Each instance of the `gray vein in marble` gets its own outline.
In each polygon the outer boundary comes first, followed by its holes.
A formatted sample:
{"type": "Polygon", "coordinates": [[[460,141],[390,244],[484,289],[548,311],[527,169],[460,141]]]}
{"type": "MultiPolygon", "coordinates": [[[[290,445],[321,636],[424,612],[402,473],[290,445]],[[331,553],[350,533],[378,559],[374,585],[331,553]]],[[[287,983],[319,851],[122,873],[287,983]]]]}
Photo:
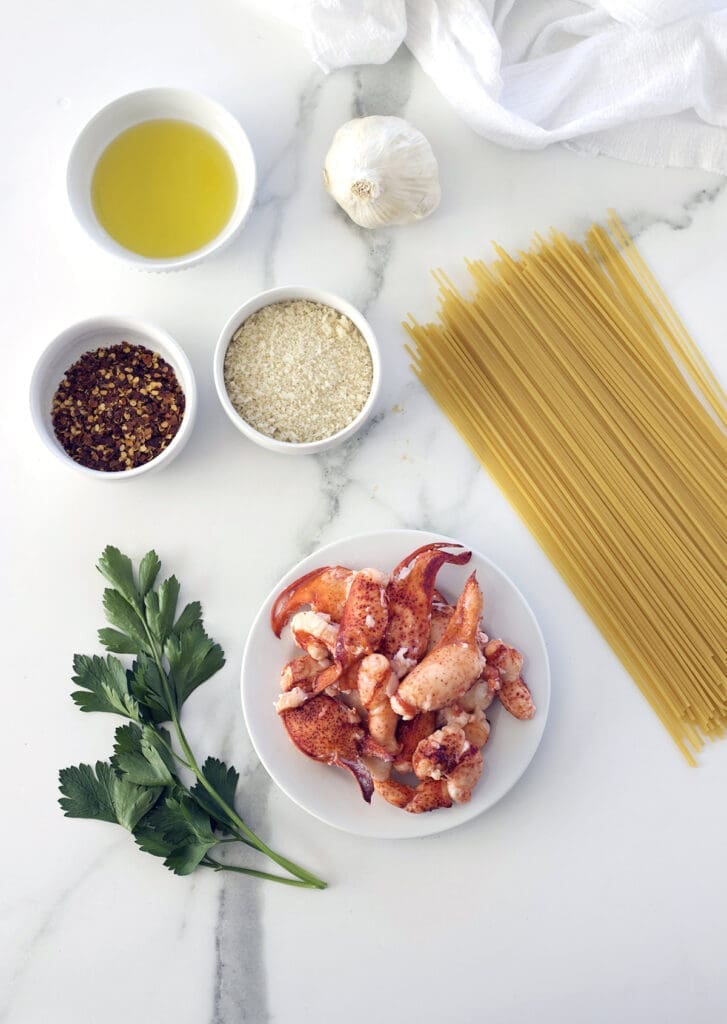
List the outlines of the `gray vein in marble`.
{"type": "Polygon", "coordinates": [[[109,857],[129,841],[128,837],[122,837],[107,845],[91,860],[80,865],[73,881],[63,889],[46,910],[40,924],[28,941],[17,968],[11,977],[3,994],[4,1002],[0,1009],[0,1024],[11,1021],[10,1015],[17,991],[27,970],[33,966],[33,955],[40,943],[58,923],[58,919],[65,908],[77,894],[80,889],[100,870],[108,868],[109,857]]]}
{"type": "Polygon", "coordinates": [[[364,315],[374,305],[384,286],[386,270],[391,260],[393,249],[393,240],[388,233],[378,231],[369,233],[366,240],[368,244],[366,261],[367,283],[364,296],[359,305],[364,315]]]}
{"type": "MultiPolygon", "coordinates": [[[[367,66],[356,71],[353,76],[354,92],[352,103],[352,116],[357,117],[373,114],[401,115],[410,97],[415,62],[403,48],[387,65],[367,66]]],[[[338,516],[345,491],[352,481],[350,468],[366,438],[388,415],[381,410],[353,439],[335,449],[316,457],[321,471],[322,513],[317,523],[307,529],[305,542],[301,544],[301,555],[309,553],[323,542],[325,532],[338,516]]],[[[344,213],[340,211],[350,230],[356,232],[366,248],[366,278],[357,299],[358,306],[365,315],[375,304],[385,284],[385,276],[394,251],[393,238],[387,231],[371,231],[354,226],[344,213]]]]}
{"type": "MultiPolygon", "coordinates": [[[[243,877],[220,874],[220,885],[214,941],[215,953],[213,1004],[210,1024],[266,1024],[270,1017],[263,952],[262,926],[262,885],[270,884],[243,877]]],[[[241,770],[241,791],[243,795],[241,815],[250,828],[258,834],[264,832],[268,799],[272,782],[260,762],[241,770]]],[[[225,736],[221,749],[222,757],[229,763],[240,763],[234,756],[228,756],[237,728],[231,725],[225,736]]],[[[246,864],[258,867],[258,859],[253,855],[243,858],[246,864]]],[[[225,848],[220,847],[219,860],[227,860],[225,848]]],[[[231,723],[238,719],[231,717],[231,723]]]]}
{"type": "Polygon", "coordinates": [[[312,552],[324,542],[326,529],[334,523],[340,511],[342,499],[347,487],[352,483],[353,479],[350,473],[350,468],[365,441],[374,429],[383,422],[386,414],[382,411],[372,417],[357,434],[348,441],[329,451],[315,457],[321,469],[321,503],[322,511],[317,525],[311,525],[306,529],[305,542],[301,544],[303,556],[312,552]]]}
{"type": "MultiPolygon", "coordinates": [[[[227,877],[223,875],[220,890],[215,938],[215,972],[213,1009],[210,1024],[265,1024],[271,1019],[268,1001],[267,981],[263,954],[262,903],[261,885],[270,884],[241,876],[227,877]]],[[[244,790],[245,800],[242,815],[250,827],[257,833],[265,816],[270,779],[260,763],[250,773],[244,790]]]]}
{"type": "Polygon", "coordinates": [[[311,73],[300,94],[296,119],[292,135],[266,174],[265,182],[261,187],[256,205],[260,208],[272,207],[273,221],[263,256],[263,277],[265,289],[275,284],[275,256],[282,233],[285,205],[297,193],[304,143],[310,132],[324,79],[319,70],[311,73]],[[283,173],[288,183],[275,189],[269,184],[277,173],[283,173]]]}
{"type": "Polygon", "coordinates": [[[187,932],[190,922],[190,916],[188,912],[189,907],[194,901],[194,897],[198,887],[198,875],[193,874],[187,878],[187,885],[185,895],[183,911],[180,924],[178,930],[178,936],[181,940],[187,932]]]}
{"type": "MultiPolygon", "coordinates": [[[[402,116],[410,98],[413,84],[415,63],[408,51],[403,46],[386,65],[370,65],[358,69],[353,75],[354,91],[352,103],[352,117],[362,117],[376,114],[402,116]]],[[[375,303],[384,285],[386,270],[391,261],[393,252],[393,237],[388,231],[373,231],[357,228],[358,234],[366,248],[366,284],[358,305],[365,314],[375,303]]]]}
{"type": "Polygon", "coordinates": [[[403,111],[410,98],[413,86],[416,63],[409,51],[403,45],[390,61],[383,65],[369,65],[358,68],[354,74],[354,95],[352,116],[359,117],[374,115],[403,116],[403,111]]]}
{"type": "Polygon", "coordinates": [[[418,512],[416,524],[407,524],[413,528],[435,532],[440,532],[440,529],[435,527],[428,495],[428,488],[426,480],[422,479],[418,489],[417,513],[418,512]]]}
{"type": "Polygon", "coordinates": [[[467,527],[467,532],[476,537],[475,531],[486,531],[489,512],[487,504],[473,507],[473,500],[477,495],[478,480],[490,477],[486,468],[480,464],[472,452],[467,447],[464,451],[468,460],[461,470],[457,492],[447,510],[446,518],[439,514],[437,520],[432,529],[455,537],[462,536],[470,515],[475,514],[475,522],[467,527]]]}
{"type": "Polygon", "coordinates": [[[687,198],[681,205],[682,215],[679,219],[636,212],[629,217],[624,218],[624,223],[626,228],[633,240],[637,240],[647,230],[657,225],[663,225],[675,231],[682,231],[688,229],[692,224],[696,215],[702,207],[712,204],[724,193],[727,186],[727,177],[719,180],[717,184],[711,188],[702,188],[687,198]]]}

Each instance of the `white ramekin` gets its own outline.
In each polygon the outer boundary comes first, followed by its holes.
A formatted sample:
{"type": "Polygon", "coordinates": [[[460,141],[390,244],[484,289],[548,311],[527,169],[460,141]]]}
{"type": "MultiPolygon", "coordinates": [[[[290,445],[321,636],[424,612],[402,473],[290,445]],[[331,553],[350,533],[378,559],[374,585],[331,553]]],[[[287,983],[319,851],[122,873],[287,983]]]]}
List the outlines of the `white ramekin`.
{"type": "Polygon", "coordinates": [[[67,170],[67,190],[71,206],[78,221],[89,236],[102,248],[138,268],[150,271],[167,271],[181,269],[198,262],[228,243],[242,227],[252,207],[255,192],[256,174],[254,155],[247,136],[238,121],[222,106],[205,96],[190,91],[170,88],[154,88],[127,94],[107,105],[92,118],[81,132],[71,152],[67,170]],[[208,131],[226,150],[234,166],[238,185],[237,201],[231,217],[224,229],[204,247],[179,257],[150,259],[128,250],[115,241],[98,222],[92,205],[91,188],[93,174],[97,161],[109,143],[123,131],[137,123],[158,118],[178,119],[193,123],[208,131]]]}
{"type": "Polygon", "coordinates": [[[371,414],[375,405],[380,387],[381,367],[379,348],[371,326],[361,313],[349,302],[335,295],[319,289],[300,286],[282,286],[262,292],[249,299],[230,317],[221,332],[215,349],[213,367],[214,380],[218,396],[223,408],[231,421],[242,434],[259,445],[273,451],[289,454],[309,454],[322,452],[345,440],[358,431],[371,414]],[[258,431],[242,418],[233,405],[226,390],[224,379],[224,362],[227,349],[235,332],[251,315],[263,307],[274,303],[301,299],[324,304],[338,310],[349,318],[361,333],[370,351],[373,373],[370,393],[361,411],[348,425],[334,435],[317,441],[301,443],[284,442],[268,436],[258,431]]]}
{"type": "Polygon", "coordinates": [[[41,439],[49,450],[66,464],[81,473],[102,480],[128,480],[168,465],[180,453],[190,436],[196,414],[197,400],[196,382],[188,359],[181,347],[164,331],[154,325],[126,316],[101,316],[80,322],[67,328],[50,343],[41,356],[32,375],[30,391],[30,403],[32,419],[41,439]],[[51,413],[53,397],[68,368],[82,355],[99,347],[107,347],[124,341],[137,345],[142,345],[161,355],[173,368],[185,397],[185,410],[179,430],[167,447],[149,462],[130,470],[106,472],[85,467],[73,460],[66,452],[56,437],[53,428],[51,413]]]}

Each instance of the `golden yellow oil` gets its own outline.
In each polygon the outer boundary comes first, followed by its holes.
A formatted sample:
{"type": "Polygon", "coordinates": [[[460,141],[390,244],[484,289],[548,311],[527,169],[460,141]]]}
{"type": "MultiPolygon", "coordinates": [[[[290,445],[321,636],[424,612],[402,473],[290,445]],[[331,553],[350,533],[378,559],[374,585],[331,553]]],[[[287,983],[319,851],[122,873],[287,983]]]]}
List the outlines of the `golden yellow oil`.
{"type": "Polygon", "coordinates": [[[237,197],[237,180],[232,162],[225,148],[210,134],[195,124],[177,119],[157,119],[139,123],[122,132],[105,149],[95,167],[92,180],[92,203],[98,221],[113,239],[128,250],[148,258],[170,258],[188,254],[206,245],[222,231],[232,215],[237,197]]]}

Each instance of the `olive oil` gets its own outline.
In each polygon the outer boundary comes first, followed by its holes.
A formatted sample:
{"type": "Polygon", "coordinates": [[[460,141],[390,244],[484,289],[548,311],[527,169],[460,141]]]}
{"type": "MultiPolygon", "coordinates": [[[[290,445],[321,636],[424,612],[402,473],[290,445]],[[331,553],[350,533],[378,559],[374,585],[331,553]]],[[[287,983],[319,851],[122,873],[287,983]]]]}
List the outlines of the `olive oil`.
{"type": "Polygon", "coordinates": [[[92,203],[98,221],[113,239],[128,250],[148,258],[170,258],[188,254],[205,246],[222,231],[232,215],[237,197],[237,179],[231,159],[222,145],[210,134],[195,124],[177,119],[157,119],[139,123],[122,132],[105,149],[95,166],[92,182],[92,203]]]}

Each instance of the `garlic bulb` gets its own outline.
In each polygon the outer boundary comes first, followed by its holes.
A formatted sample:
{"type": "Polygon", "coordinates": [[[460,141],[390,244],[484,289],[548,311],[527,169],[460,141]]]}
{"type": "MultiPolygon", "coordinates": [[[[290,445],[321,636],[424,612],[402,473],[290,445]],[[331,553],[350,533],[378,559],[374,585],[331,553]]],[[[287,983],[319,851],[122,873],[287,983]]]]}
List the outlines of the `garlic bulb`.
{"type": "Polygon", "coordinates": [[[441,194],[438,177],[438,166],[430,145],[420,131],[401,118],[390,116],[370,116],[349,121],[336,132],[325,160],[323,176],[325,187],[355,223],[365,228],[373,228],[393,224],[405,224],[427,217],[439,204],[441,194]]]}

